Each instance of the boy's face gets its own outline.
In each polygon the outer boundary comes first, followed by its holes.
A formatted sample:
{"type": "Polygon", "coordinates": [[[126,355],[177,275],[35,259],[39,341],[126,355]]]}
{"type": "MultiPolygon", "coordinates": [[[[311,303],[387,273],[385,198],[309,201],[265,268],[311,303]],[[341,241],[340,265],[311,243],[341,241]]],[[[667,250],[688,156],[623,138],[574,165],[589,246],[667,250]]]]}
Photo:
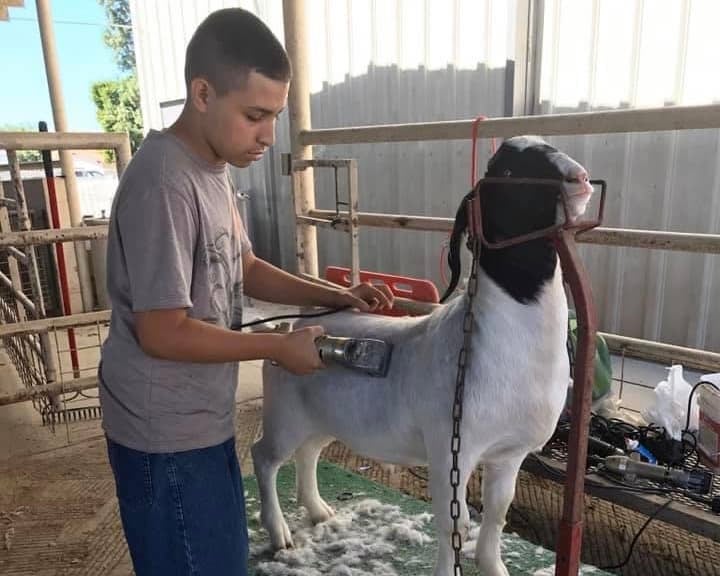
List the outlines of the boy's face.
{"type": "Polygon", "coordinates": [[[274,143],[276,119],[286,105],[289,86],[288,82],[271,79],[255,71],[251,71],[242,87],[231,90],[219,97],[211,86],[207,85],[208,90],[204,115],[204,126],[206,140],[219,160],[223,160],[237,167],[245,167],[260,159],[269,146],[274,143]]]}

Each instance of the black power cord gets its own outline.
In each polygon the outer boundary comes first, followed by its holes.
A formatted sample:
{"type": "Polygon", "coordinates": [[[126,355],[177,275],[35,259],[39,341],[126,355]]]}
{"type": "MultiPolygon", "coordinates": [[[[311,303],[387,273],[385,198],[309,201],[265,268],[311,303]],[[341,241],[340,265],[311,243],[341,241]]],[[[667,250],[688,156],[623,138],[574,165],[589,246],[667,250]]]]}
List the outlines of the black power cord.
{"type": "Polygon", "coordinates": [[[325,316],[337,313],[351,308],[351,306],[344,306],[344,307],[325,310],[320,312],[279,315],[266,318],[262,318],[239,325],[232,326],[232,330],[238,330],[249,327],[274,321],[289,319],[309,318],[313,318],[325,316]]]}
{"type": "Polygon", "coordinates": [[[423,482],[427,483],[429,478],[425,476],[418,473],[412,468],[409,467],[405,469],[409,474],[422,481],[423,482]]]}
{"type": "Polygon", "coordinates": [[[666,502],[659,506],[652,515],[648,517],[642,526],[635,535],[631,543],[626,556],[622,562],[618,564],[598,567],[601,570],[616,570],[622,568],[628,564],[632,556],[635,547],[640,537],[649,524],[661,514],[672,502],[672,498],[668,498],[666,502]]]}

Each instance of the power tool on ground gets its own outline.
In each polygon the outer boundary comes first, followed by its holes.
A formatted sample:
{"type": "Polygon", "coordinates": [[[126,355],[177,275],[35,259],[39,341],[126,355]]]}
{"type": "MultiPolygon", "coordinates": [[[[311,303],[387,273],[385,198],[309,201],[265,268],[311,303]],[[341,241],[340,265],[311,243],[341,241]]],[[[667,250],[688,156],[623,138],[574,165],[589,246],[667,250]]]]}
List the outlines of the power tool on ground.
{"type": "Polygon", "coordinates": [[[710,472],[702,470],[687,470],[670,468],[634,460],[626,456],[612,455],[603,459],[604,466],[606,470],[621,476],[626,479],[632,480],[637,477],[646,478],[662,482],[667,482],[694,492],[705,494],[709,493],[712,483],[713,477],[710,472]]]}

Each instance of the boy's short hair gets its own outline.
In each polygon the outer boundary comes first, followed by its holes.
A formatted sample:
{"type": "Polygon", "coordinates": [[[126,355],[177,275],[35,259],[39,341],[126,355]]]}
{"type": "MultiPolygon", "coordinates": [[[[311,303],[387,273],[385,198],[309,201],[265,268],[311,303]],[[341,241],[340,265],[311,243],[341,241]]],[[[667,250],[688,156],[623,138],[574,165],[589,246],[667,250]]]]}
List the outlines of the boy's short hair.
{"type": "Polygon", "coordinates": [[[187,47],[185,67],[185,81],[188,92],[192,79],[199,77],[204,77],[221,97],[232,89],[241,87],[246,80],[249,73],[253,70],[271,79],[289,82],[292,75],[291,65],[285,49],[268,27],[252,13],[239,8],[229,8],[213,12],[201,23],[193,35],[187,47]]]}

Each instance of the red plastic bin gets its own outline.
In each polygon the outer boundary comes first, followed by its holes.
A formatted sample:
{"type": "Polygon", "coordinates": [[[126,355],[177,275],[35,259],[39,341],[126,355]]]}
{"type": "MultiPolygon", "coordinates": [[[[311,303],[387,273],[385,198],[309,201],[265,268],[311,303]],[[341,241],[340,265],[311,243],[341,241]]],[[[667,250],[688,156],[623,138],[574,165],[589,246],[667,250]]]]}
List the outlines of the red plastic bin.
{"type": "MultiPolygon", "coordinates": [[[[368,282],[374,285],[384,285],[388,286],[393,295],[419,301],[435,303],[439,303],[439,293],[434,283],[429,280],[360,270],[360,282],[368,282]]],[[[347,287],[351,286],[351,272],[348,268],[329,266],[325,270],[325,279],[331,282],[347,287]]],[[[376,313],[389,316],[405,316],[405,312],[397,310],[378,311],[376,313]]]]}

